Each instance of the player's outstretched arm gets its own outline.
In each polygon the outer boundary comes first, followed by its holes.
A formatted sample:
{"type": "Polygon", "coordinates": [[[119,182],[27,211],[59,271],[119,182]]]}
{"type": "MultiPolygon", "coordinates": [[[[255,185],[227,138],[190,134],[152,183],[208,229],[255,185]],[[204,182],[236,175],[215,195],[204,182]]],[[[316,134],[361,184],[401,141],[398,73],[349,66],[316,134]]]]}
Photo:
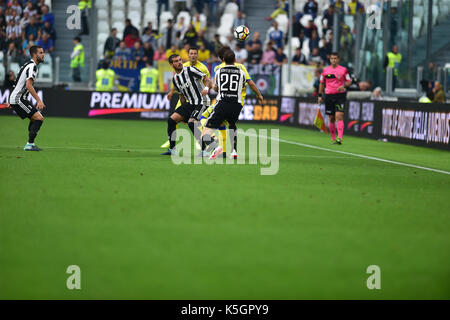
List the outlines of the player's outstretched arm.
{"type": "Polygon", "coordinates": [[[172,87],[167,96],[167,99],[170,101],[172,97],[176,90],[174,90],[176,89],[172,87]]]}
{"type": "Polygon", "coordinates": [[[255,84],[252,80],[249,80],[248,83],[253,92],[257,95],[257,98],[260,104],[264,103],[263,102],[263,97],[259,90],[255,84]]]}
{"type": "Polygon", "coordinates": [[[41,110],[43,110],[45,107],[44,103],[42,101],[36,92],[33,86],[34,80],[31,78],[26,80],[26,87],[29,92],[37,102],[37,108],[41,110]]]}

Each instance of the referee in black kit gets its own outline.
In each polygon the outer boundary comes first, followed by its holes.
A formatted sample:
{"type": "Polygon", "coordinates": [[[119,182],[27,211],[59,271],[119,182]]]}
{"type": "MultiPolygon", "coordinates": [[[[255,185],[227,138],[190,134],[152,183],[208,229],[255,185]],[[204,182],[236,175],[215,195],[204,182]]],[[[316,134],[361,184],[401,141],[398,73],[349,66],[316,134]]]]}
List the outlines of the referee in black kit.
{"type": "MultiPolygon", "coordinates": [[[[175,134],[176,130],[176,124],[182,121],[188,122],[188,125],[194,136],[200,137],[200,132],[196,135],[195,133],[196,125],[199,120],[204,108],[206,108],[203,97],[208,94],[210,85],[210,79],[198,69],[192,66],[184,67],[180,55],[175,54],[170,56],[168,60],[175,72],[172,82],[176,91],[180,94],[180,98],[182,105],[178,108],[169,116],[168,123],[168,136],[170,143],[170,147],[167,152],[161,154],[164,155],[169,155],[176,154],[175,146],[176,142],[175,134]]],[[[199,143],[202,145],[202,150],[204,149],[200,139],[199,143]]]]}

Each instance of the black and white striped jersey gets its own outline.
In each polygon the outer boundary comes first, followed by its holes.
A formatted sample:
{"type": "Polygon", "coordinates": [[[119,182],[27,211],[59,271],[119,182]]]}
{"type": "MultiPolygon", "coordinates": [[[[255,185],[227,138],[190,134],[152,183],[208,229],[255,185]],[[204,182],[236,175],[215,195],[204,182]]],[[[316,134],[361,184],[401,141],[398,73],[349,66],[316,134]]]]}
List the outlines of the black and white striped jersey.
{"type": "Polygon", "coordinates": [[[218,88],[218,94],[216,100],[219,101],[223,100],[224,101],[235,102],[242,103],[242,91],[246,84],[246,77],[244,71],[237,67],[233,65],[227,65],[217,70],[215,77],[215,84],[218,88]]]}
{"type": "Polygon", "coordinates": [[[21,100],[27,100],[28,98],[29,92],[26,87],[26,81],[31,78],[31,79],[36,80],[38,69],[36,64],[34,60],[30,60],[23,65],[18,72],[14,88],[10,95],[9,100],[9,104],[17,104],[21,100]]]}
{"type": "Polygon", "coordinates": [[[205,74],[195,67],[191,66],[183,67],[183,70],[179,73],[175,74],[172,80],[174,86],[177,91],[184,96],[189,103],[193,105],[209,105],[209,95],[203,96],[202,97],[201,92],[205,86],[203,83],[203,78],[205,74]]]}

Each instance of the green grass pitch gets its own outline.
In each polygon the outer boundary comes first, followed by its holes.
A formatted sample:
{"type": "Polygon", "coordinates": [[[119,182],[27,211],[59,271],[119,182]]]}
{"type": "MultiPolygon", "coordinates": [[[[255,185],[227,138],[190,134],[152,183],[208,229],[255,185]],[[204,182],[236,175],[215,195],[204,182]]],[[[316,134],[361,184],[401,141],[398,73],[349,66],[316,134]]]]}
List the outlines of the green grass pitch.
{"type": "MultiPolygon", "coordinates": [[[[36,141],[44,152],[24,152],[27,122],[11,116],[2,116],[0,123],[0,298],[5,299],[450,299],[450,175],[443,174],[280,142],[280,167],[277,175],[260,176],[261,165],[174,165],[168,157],[159,156],[166,134],[166,123],[155,121],[47,118],[36,141]],[[81,290],[68,290],[66,269],[70,264],[81,267],[81,290]],[[368,265],[378,265],[381,269],[381,290],[369,290],[366,285],[368,265]]],[[[279,126],[281,139],[450,171],[450,152],[442,151],[344,136],[343,146],[331,146],[327,135],[314,131],[279,126]]],[[[277,128],[277,126],[238,124],[240,128],[277,128]]]]}

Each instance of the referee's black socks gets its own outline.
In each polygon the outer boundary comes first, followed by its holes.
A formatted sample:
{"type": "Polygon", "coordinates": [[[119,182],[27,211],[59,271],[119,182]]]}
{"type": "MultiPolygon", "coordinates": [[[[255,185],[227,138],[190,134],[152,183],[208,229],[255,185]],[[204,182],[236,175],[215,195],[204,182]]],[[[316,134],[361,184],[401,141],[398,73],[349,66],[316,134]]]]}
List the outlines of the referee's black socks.
{"type": "Polygon", "coordinates": [[[176,140],[176,128],[177,122],[171,118],[169,116],[168,121],[168,137],[170,144],[170,149],[174,149],[175,148],[176,140]],[[175,131],[175,135],[174,133],[175,131]]]}
{"type": "Polygon", "coordinates": [[[40,128],[43,123],[43,121],[41,120],[33,120],[35,121],[30,121],[28,128],[29,132],[29,136],[28,143],[34,143],[34,141],[40,128]]]}

